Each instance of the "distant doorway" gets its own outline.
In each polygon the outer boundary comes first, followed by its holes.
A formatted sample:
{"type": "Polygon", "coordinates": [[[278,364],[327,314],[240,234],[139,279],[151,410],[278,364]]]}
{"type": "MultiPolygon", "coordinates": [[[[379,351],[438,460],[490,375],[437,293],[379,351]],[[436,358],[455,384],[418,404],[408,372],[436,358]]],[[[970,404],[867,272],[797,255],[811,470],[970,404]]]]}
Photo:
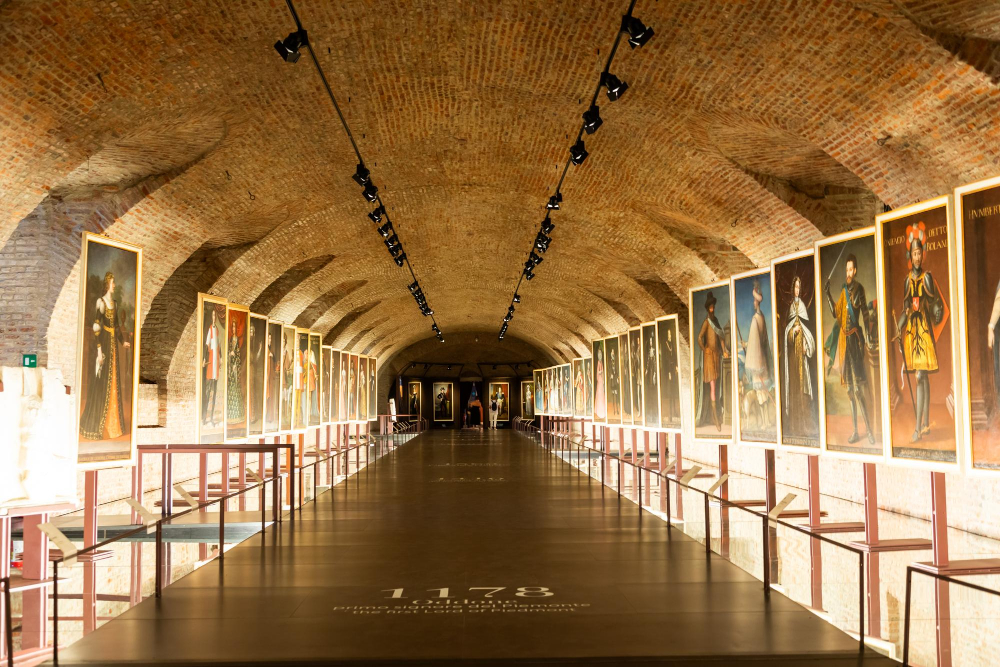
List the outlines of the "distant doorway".
{"type": "Polygon", "coordinates": [[[458,415],[460,423],[463,428],[475,428],[479,429],[483,428],[484,412],[483,402],[484,398],[482,382],[464,382],[460,382],[460,404],[461,414],[458,415]]]}

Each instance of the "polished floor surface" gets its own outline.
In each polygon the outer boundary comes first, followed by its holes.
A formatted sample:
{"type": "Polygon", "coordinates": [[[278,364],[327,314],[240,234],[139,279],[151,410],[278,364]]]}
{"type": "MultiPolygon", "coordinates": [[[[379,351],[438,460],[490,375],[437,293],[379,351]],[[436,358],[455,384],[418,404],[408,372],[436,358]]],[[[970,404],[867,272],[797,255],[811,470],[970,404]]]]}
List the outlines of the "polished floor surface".
{"type": "MultiPolygon", "coordinates": [[[[703,547],[585,476],[525,438],[511,432],[434,431],[420,436],[306,506],[295,523],[285,522],[227,552],[224,563],[212,562],[167,588],[160,600],[149,599],[60,652],[60,664],[442,664],[579,664],[589,662],[608,664],[859,664],[857,641],[775,592],[766,601],[759,581],[718,557],[707,558],[703,547]]],[[[866,656],[864,664],[883,664],[882,658],[866,656]]]]}

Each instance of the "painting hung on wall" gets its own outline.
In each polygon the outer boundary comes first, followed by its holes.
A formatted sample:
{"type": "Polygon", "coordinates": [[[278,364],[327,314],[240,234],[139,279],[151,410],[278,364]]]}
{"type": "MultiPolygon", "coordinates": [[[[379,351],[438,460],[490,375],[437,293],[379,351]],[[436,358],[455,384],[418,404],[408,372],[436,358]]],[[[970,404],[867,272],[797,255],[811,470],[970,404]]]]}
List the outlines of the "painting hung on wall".
{"type": "Polygon", "coordinates": [[[534,419],[535,395],[534,389],[535,385],[534,380],[522,381],[521,386],[521,418],[529,420],[534,419]]]}
{"type": "Polygon", "coordinates": [[[264,433],[271,433],[278,430],[280,421],[281,371],[281,354],[282,326],[280,322],[268,321],[267,328],[266,355],[265,365],[266,369],[264,421],[264,433]]]}
{"type": "Polygon", "coordinates": [[[135,457],[136,404],[139,364],[139,328],[137,324],[137,312],[141,302],[142,248],[84,232],[82,250],[77,362],[77,414],[79,418],[77,458],[81,467],[88,470],[128,465],[135,457]]]}
{"type": "Polygon", "coordinates": [[[584,396],[585,403],[584,414],[585,417],[592,417],[594,408],[593,362],[592,358],[586,358],[583,360],[584,396]]]}
{"type": "Polygon", "coordinates": [[[295,390],[297,349],[296,345],[296,329],[292,326],[282,326],[281,356],[281,394],[280,417],[280,430],[285,431],[291,430],[294,419],[296,388],[295,390]]]}
{"type": "Polygon", "coordinates": [[[585,414],[586,408],[584,373],[583,362],[583,358],[577,358],[572,360],[573,400],[573,416],[582,418],[585,414]]]}
{"type": "Polygon", "coordinates": [[[453,387],[452,383],[444,382],[435,382],[432,387],[433,389],[433,420],[439,422],[449,422],[454,420],[453,405],[453,387]]]}
{"type": "Polygon", "coordinates": [[[838,455],[857,457],[863,460],[877,460],[883,457],[880,353],[876,306],[877,267],[874,227],[825,239],[816,243],[816,283],[820,288],[817,326],[822,353],[819,364],[820,422],[820,440],[825,451],[838,455]]]}
{"type": "Polygon", "coordinates": [[[534,388],[533,392],[534,400],[534,414],[543,414],[543,382],[542,377],[543,371],[534,369],[533,374],[534,388]]]}
{"type": "Polygon", "coordinates": [[[266,355],[267,318],[252,313],[249,320],[248,365],[248,435],[259,435],[263,433],[264,427],[266,368],[266,355]]]}
{"type": "Polygon", "coordinates": [[[422,416],[422,383],[419,381],[410,381],[408,384],[408,399],[407,412],[409,415],[418,417],[422,416]]]}
{"type": "Polygon", "coordinates": [[[677,430],[681,428],[682,422],[680,400],[680,377],[679,368],[678,327],[676,314],[656,319],[657,354],[659,371],[658,375],[660,428],[677,430]]]}
{"type": "Polygon", "coordinates": [[[505,422],[510,420],[510,394],[509,383],[505,382],[491,382],[488,387],[490,404],[495,400],[497,404],[497,417],[498,421],[505,422]]]}
{"type": "Polygon", "coordinates": [[[621,407],[621,423],[628,425],[633,424],[633,418],[632,407],[633,405],[631,387],[632,387],[631,370],[630,347],[627,333],[618,335],[619,371],[619,376],[621,407]]]}
{"type": "Polygon", "coordinates": [[[198,320],[199,326],[197,395],[199,400],[198,443],[203,444],[223,443],[226,417],[227,359],[227,301],[199,293],[198,320]]]}
{"type": "Polygon", "coordinates": [[[332,348],[328,346],[323,346],[321,364],[322,388],[321,422],[328,423],[331,421],[332,387],[332,359],[333,355],[332,348]]]}
{"type": "Polygon", "coordinates": [[[880,348],[885,351],[882,378],[887,390],[883,394],[884,433],[890,458],[942,469],[952,469],[958,463],[956,421],[949,407],[956,402],[953,345],[952,289],[950,251],[950,196],[937,199],[877,216],[876,240],[881,277],[879,303],[880,348]]]}
{"type": "Polygon", "coordinates": [[[363,421],[368,421],[368,358],[360,355],[358,365],[358,420],[363,421]]]}
{"type": "Polygon", "coordinates": [[[728,441],[732,440],[732,367],[730,347],[731,333],[731,308],[728,282],[722,282],[689,290],[691,378],[694,434],[699,439],[728,441]]]}
{"type": "Polygon", "coordinates": [[[622,424],[622,410],[619,342],[617,337],[613,336],[604,340],[606,389],[606,418],[609,425],[622,424]]]}
{"type": "Polygon", "coordinates": [[[348,376],[348,420],[357,422],[359,413],[358,389],[359,385],[358,373],[359,369],[359,356],[351,353],[348,376]]]}
{"type": "Polygon", "coordinates": [[[969,372],[959,374],[966,383],[963,403],[967,465],[970,470],[978,472],[1000,471],[1000,262],[996,261],[1000,254],[1000,177],[957,188],[955,198],[957,223],[958,295],[962,306],[961,325],[963,333],[960,337],[963,363],[969,372]]]}
{"type": "Polygon", "coordinates": [[[631,387],[633,424],[640,426],[644,424],[643,368],[642,367],[643,353],[640,328],[636,327],[629,330],[628,335],[631,387]]]}
{"type": "Polygon", "coordinates": [[[333,348],[331,356],[330,402],[330,416],[332,422],[340,422],[340,399],[341,391],[340,387],[341,367],[341,351],[333,348]]]}
{"type": "Polygon", "coordinates": [[[561,395],[562,399],[562,414],[565,416],[572,416],[573,410],[572,367],[572,363],[562,365],[561,369],[562,391],[561,395]]]}
{"type": "Polygon", "coordinates": [[[543,370],[544,398],[544,413],[547,415],[553,415],[557,413],[557,393],[555,388],[554,373],[554,368],[551,367],[543,370]]]}
{"type": "Polygon", "coordinates": [[[225,440],[246,437],[248,416],[247,409],[249,310],[243,307],[229,305],[227,316],[226,391],[226,419],[225,440]]]}
{"type": "Polygon", "coordinates": [[[735,353],[735,402],[732,413],[735,417],[736,437],[739,443],[774,447],[777,443],[777,403],[775,393],[774,352],[774,312],[769,268],[740,274],[731,278],[731,292],[733,320],[731,348],[735,353]]]}
{"type": "Polygon", "coordinates": [[[309,410],[308,415],[308,424],[315,427],[321,423],[321,404],[322,398],[320,377],[322,372],[320,367],[321,357],[322,338],[319,334],[309,333],[309,349],[307,359],[306,373],[309,410]]]}
{"type": "Polygon", "coordinates": [[[659,428],[659,409],[658,372],[656,338],[656,323],[648,323],[641,326],[642,386],[644,425],[651,428],[659,428]]]}
{"type": "Polygon", "coordinates": [[[377,419],[378,415],[377,400],[377,384],[376,361],[376,357],[369,357],[368,371],[369,375],[368,389],[369,393],[369,413],[370,419],[377,419]]]}
{"type": "Polygon", "coordinates": [[[771,268],[772,291],[775,307],[775,331],[778,338],[775,345],[776,391],[778,406],[778,441],[781,446],[819,449],[819,409],[814,252],[809,250],[774,260],[771,268]]]}
{"type": "Polygon", "coordinates": [[[339,417],[339,421],[350,421],[350,400],[349,396],[351,379],[350,374],[350,354],[346,352],[341,352],[340,359],[339,400],[340,406],[339,417]]]}
{"type": "Polygon", "coordinates": [[[292,428],[296,430],[305,428],[309,422],[308,371],[309,341],[309,331],[297,328],[295,334],[294,385],[293,397],[294,405],[293,411],[294,415],[292,428]]]}

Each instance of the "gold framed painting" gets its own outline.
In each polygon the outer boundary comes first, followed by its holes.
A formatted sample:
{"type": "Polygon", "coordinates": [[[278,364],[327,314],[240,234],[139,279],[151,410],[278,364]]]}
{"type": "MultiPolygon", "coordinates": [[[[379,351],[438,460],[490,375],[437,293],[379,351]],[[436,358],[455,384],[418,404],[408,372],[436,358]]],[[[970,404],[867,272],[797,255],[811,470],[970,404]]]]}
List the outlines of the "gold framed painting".
{"type": "Polygon", "coordinates": [[[643,363],[643,353],[640,326],[629,328],[628,335],[631,386],[630,390],[632,401],[632,414],[634,426],[645,426],[644,407],[643,363]]]}
{"type": "Polygon", "coordinates": [[[692,404],[692,421],[695,439],[720,443],[731,442],[733,437],[732,398],[732,365],[729,347],[731,338],[731,303],[729,295],[729,281],[724,281],[689,289],[690,357],[692,404]]]}
{"type": "Polygon", "coordinates": [[[774,302],[772,297],[770,267],[733,275],[730,281],[731,309],[733,324],[730,345],[734,369],[734,398],[733,413],[735,439],[739,444],[775,448],[777,444],[777,405],[775,391],[774,357],[772,347],[776,339],[774,332],[774,302]]]}
{"type": "Polygon", "coordinates": [[[572,364],[573,398],[573,416],[579,418],[584,417],[586,412],[586,403],[585,392],[586,388],[584,378],[583,358],[574,358],[571,363],[572,364]]]}
{"type": "Polygon", "coordinates": [[[369,420],[375,420],[378,418],[377,393],[377,379],[376,366],[377,362],[375,357],[368,357],[368,400],[369,420]]]}
{"type": "Polygon", "coordinates": [[[358,394],[359,380],[358,376],[360,357],[356,354],[350,354],[349,358],[348,383],[348,414],[347,419],[350,421],[358,421],[359,417],[359,403],[358,394]]]}
{"type": "Polygon", "coordinates": [[[612,336],[604,339],[605,365],[606,389],[606,423],[610,425],[617,425],[622,424],[622,409],[620,355],[619,348],[619,340],[617,336],[612,336]]]}
{"type": "Polygon", "coordinates": [[[633,425],[632,407],[633,403],[631,391],[632,387],[630,349],[628,333],[626,332],[617,336],[618,346],[620,395],[621,399],[621,424],[626,425],[633,425]]]}
{"type": "Polygon", "coordinates": [[[296,371],[298,354],[296,340],[296,327],[289,325],[282,325],[281,352],[281,392],[280,415],[280,431],[292,431],[294,419],[296,391],[296,371]]]}
{"type": "Polygon", "coordinates": [[[956,288],[952,276],[952,197],[948,195],[876,216],[877,269],[879,278],[878,307],[880,349],[885,351],[881,364],[883,391],[884,438],[889,462],[939,471],[955,470],[960,466],[958,442],[960,424],[950,408],[958,403],[954,388],[959,386],[954,308],[956,288]]]}
{"type": "Polygon", "coordinates": [[[342,352],[334,348],[331,355],[330,412],[331,422],[336,423],[342,421],[341,412],[342,381],[341,378],[342,361],[341,363],[342,352]]]}
{"type": "Polygon", "coordinates": [[[449,382],[434,382],[432,386],[433,414],[433,420],[437,422],[449,422],[454,421],[453,388],[453,384],[449,382]]]}
{"type": "Polygon", "coordinates": [[[227,373],[227,300],[205,294],[199,294],[197,322],[198,326],[198,339],[196,396],[198,400],[197,440],[199,444],[213,444],[222,443],[225,437],[227,373]]]}
{"type": "Polygon", "coordinates": [[[267,332],[265,370],[264,433],[268,434],[278,432],[280,423],[282,376],[282,323],[277,321],[268,319],[267,324],[267,332]]]}
{"type": "Polygon", "coordinates": [[[497,404],[497,421],[504,422],[510,421],[510,388],[508,382],[490,382],[488,386],[487,411],[495,400],[497,404]]]}
{"type": "Polygon", "coordinates": [[[820,410],[820,442],[824,453],[832,456],[869,462],[883,461],[885,456],[882,423],[882,382],[876,299],[878,282],[874,226],[823,239],[815,243],[815,284],[817,288],[817,342],[821,350],[818,385],[820,410]]]}
{"type": "Polygon", "coordinates": [[[521,416],[523,419],[530,420],[534,419],[535,413],[535,379],[530,380],[523,380],[521,383],[521,416]]]}
{"type": "Polygon", "coordinates": [[[226,385],[226,404],[225,441],[244,439],[248,432],[249,332],[250,313],[248,307],[230,304],[227,307],[226,330],[226,361],[225,365],[226,385]]]}
{"type": "Polygon", "coordinates": [[[264,427],[265,394],[266,372],[266,352],[267,318],[250,312],[247,355],[248,355],[248,386],[247,393],[248,399],[247,436],[263,435],[264,427]]]}
{"type": "Polygon", "coordinates": [[[593,359],[589,357],[583,359],[583,370],[584,392],[585,405],[584,412],[584,417],[592,417],[594,408],[593,362],[593,359]]]}
{"type": "Polygon", "coordinates": [[[293,409],[292,430],[304,430],[309,423],[309,412],[308,379],[309,366],[308,359],[310,347],[309,330],[302,328],[295,328],[294,360],[293,409]]]}
{"type": "Polygon", "coordinates": [[[642,365],[642,388],[644,425],[648,428],[660,428],[658,376],[656,325],[653,321],[641,325],[640,337],[642,365]]]}
{"type": "Polygon", "coordinates": [[[138,324],[141,299],[143,250],[137,246],[87,232],[82,236],[81,277],[78,329],[76,410],[78,438],[77,461],[81,469],[94,470],[135,464],[136,454],[137,395],[141,328],[138,324]]]}
{"type": "Polygon", "coordinates": [[[308,403],[308,426],[318,426],[322,423],[321,404],[323,399],[321,378],[322,374],[321,364],[322,354],[322,335],[309,331],[309,347],[306,362],[306,375],[308,403]]]}
{"type": "Polygon", "coordinates": [[[422,382],[418,380],[414,381],[409,381],[407,387],[407,414],[416,417],[422,417],[422,382]]]}
{"type": "Polygon", "coordinates": [[[358,421],[368,421],[369,417],[368,410],[368,357],[359,354],[358,367],[358,421]]]}
{"type": "Polygon", "coordinates": [[[322,346],[321,371],[322,398],[321,407],[321,422],[326,425],[332,421],[332,391],[333,351],[331,346],[322,346]]]}
{"type": "Polygon", "coordinates": [[[679,330],[677,315],[673,314],[657,318],[655,322],[656,326],[658,377],[660,428],[673,433],[681,432],[682,424],[680,373],[679,330]]]}
{"type": "Polygon", "coordinates": [[[562,404],[562,416],[573,416],[573,391],[572,384],[573,380],[572,363],[568,363],[561,366],[561,372],[562,390],[561,394],[562,404]]]}

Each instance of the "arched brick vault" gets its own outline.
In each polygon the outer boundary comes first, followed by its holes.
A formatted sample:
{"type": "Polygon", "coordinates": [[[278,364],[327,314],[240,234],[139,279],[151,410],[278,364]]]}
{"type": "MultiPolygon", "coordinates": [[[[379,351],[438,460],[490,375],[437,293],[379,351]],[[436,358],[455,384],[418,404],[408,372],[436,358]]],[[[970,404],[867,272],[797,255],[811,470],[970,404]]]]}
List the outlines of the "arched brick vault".
{"type": "MultiPolygon", "coordinates": [[[[0,5],[0,50],[10,55],[0,60],[0,264],[0,302],[13,304],[0,324],[0,357],[7,364],[28,348],[72,378],[75,352],[79,232],[90,225],[145,248],[143,378],[167,382],[169,423],[182,430],[193,394],[193,294],[204,290],[324,333],[329,343],[375,354],[384,366],[431,334],[406,291],[407,277],[390,262],[351,180],[355,160],[309,67],[283,63],[269,46],[292,27],[280,3],[258,0],[163,4],[10,0],[0,5]],[[34,251],[45,271],[23,261],[34,251]]],[[[1000,39],[997,4],[968,0],[885,0],[783,3],[774,1],[640,2],[636,11],[658,34],[641,51],[622,50],[614,70],[632,86],[620,103],[601,102],[605,126],[587,141],[592,156],[569,174],[552,247],[523,297],[509,333],[554,361],[589,352],[588,340],[675,310],[683,316],[688,288],[751,267],[827,235],[869,222],[882,201],[896,208],[1000,171],[999,127],[992,122],[999,94],[988,63],[972,62],[1000,39]]],[[[300,11],[388,205],[447,340],[495,334],[580,115],[625,4],[535,0],[460,2],[343,0],[337,3],[306,3],[300,11]]]]}

